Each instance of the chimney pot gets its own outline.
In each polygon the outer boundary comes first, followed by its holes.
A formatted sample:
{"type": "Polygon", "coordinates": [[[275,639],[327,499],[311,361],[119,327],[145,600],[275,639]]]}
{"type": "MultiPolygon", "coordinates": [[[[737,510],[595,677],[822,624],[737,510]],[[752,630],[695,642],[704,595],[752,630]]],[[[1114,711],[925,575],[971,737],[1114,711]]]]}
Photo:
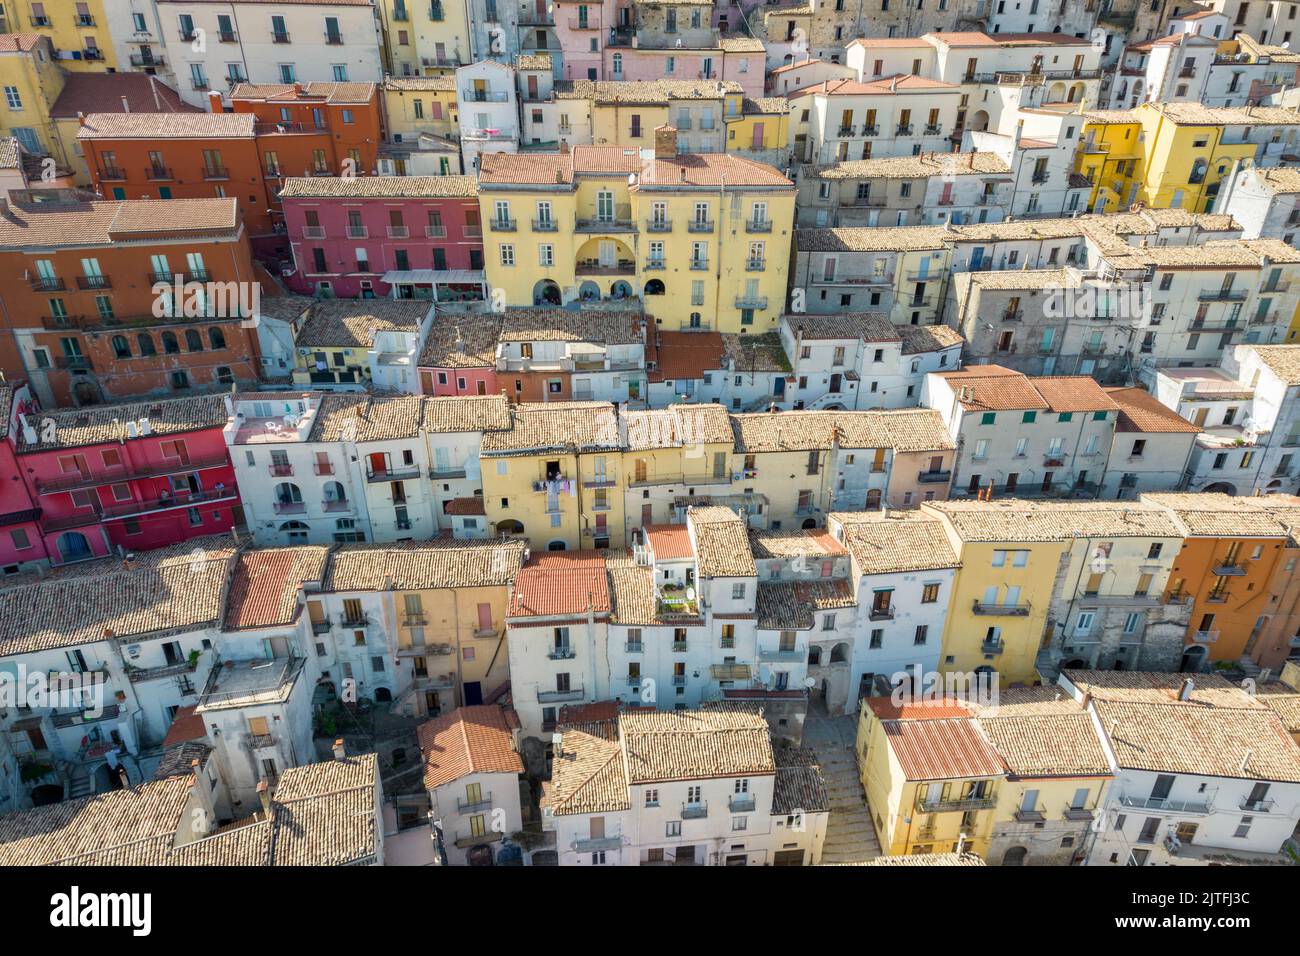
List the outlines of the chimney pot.
{"type": "Polygon", "coordinates": [[[333,754],[336,760],[342,760],[346,759],[346,751],[343,738],[337,738],[332,745],[333,754]]]}
{"type": "Polygon", "coordinates": [[[677,129],[668,123],[656,128],[654,132],[654,156],[656,160],[672,160],[676,157],[678,150],[677,145],[677,129]]]}
{"type": "Polygon", "coordinates": [[[256,789],[262,808],[264,814],[269,818],[271,810],[270,807],[270,800],[269,787],[266,780],[262,779],[258,784],[256,789]]]}

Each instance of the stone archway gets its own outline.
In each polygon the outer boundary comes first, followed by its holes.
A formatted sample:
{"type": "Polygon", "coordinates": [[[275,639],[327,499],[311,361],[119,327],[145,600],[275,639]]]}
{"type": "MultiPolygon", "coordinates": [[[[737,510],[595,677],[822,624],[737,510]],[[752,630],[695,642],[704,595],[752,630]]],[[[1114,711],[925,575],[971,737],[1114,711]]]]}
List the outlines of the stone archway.
{"type": "Polygon", "coordinates": [[[834,645],[831,650],[829,659],[831,664],[840,663],[847,663],[849,659],[849,644],[846,642],[841,642],[834,645]]]}
{"type": "Polygon", "coordinates": [[[1022,846],[1015,846],[1007,849],[1003,856],[1002,861],[1002,866],[1025,866],[1028,853],[1028,849],[1022,846]]]}
{"type": "Polygon", "coordinates": [[[664,295],[667,290],[663,281],[659,279],[652,279],[645,283],[644,292],[645,295],[664,295]]]}
{"type": "Polygon", "coordinates": [[[537,306],[548,305],[560,306],[563,302],[563,296],[559,285],[551,279],[541,279],[535,285],[533,291],[533,304],[537,306]]]}

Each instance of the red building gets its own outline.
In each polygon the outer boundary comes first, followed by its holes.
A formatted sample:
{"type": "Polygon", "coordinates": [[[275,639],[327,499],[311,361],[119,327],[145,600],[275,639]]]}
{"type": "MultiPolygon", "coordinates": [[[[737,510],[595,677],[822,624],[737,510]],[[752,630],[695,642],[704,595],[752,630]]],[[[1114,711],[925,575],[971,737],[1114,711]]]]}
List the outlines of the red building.
{"type": "Polygon", "coordinates": [[[110,554],[115,548],[146,550],[170,545],[194,537],[229,531],[236,523],[239,496],[223,433],[228,417],[224,396],[212,395],[138,403],[40,411],[16,417],[7,439],[15,451],[19,473],[40,513],[36,532],[52,563],[59,564],[110,554]]]}
{"type": "Polygon", "coordinates": [[[32,412],[37,407],[25,385],[0,382],[0,439],[0,477],[0,573],[7,574],[17,573],[32,563],[45,563],[47,555],[38,522],[40,511],[35,505],[26,483],[22,481],[14,446],[10,438],[19,424],[19,416],[32,412]]]}

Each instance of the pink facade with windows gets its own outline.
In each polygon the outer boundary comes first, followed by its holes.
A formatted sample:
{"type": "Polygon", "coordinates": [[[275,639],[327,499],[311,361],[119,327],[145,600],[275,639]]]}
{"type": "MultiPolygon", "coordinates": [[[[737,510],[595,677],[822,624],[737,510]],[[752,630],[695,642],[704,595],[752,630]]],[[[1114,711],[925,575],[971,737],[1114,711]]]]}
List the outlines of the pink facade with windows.
{"type": "Polygon", "coordinates": [[[607,68],[605,79],[648,82],[667,79],[696,80],[700,78],[738,82],[747,97],[756,98],[764,96],[764,57],[762,52],[735,54],[716,49],[706,50],[676,49],[670,52],[613,47],[604,51],[607,68]],[[672,59],[672,72],[667,72],[669,59],[672,59]]]}
{"type": "Polygon", "coordinates": [[[229,531],[234,525],[240,498],[222,432],[226,419],[222,395],[146,403],[48,411],[19,417],[9,435],[23,481],[39,513],[37,533],[51,563],[60,564],[111,554],[115,549],[145,550],[167,546],[195,537],[229,531]]]}
{"type": "Polygon", "coordinates": [[[35,562],[44,563],[48,558],[38,522],[40,515],[22,475],[11,436],[19,425],[19,416],[33,412],[39,407],[25,384],[11,385],[0,381],[0,402],[5,410],[3,417],[4,440],[0,442],[0,568],[7,574],[23,570],[23,566],[35,562]]]}
{"type": "Polygon", "coordinates": [[[442,177],[369,177],[353,179],[288,178],[280,195],[295,268],[284,280],[292,291],[310,296],[326,288],[340,298],[376,297],[429,298],[452,302],[484,299],[483,250],[476,183],[473,177],[450,176],[442,177]]]}
{"type": "Polygon", "coordinates": [[[419,370],[422,394],[441,396],[486,395],[497,394],[497,374],[494,368],[447,368],[421,366],[419,370]]]}

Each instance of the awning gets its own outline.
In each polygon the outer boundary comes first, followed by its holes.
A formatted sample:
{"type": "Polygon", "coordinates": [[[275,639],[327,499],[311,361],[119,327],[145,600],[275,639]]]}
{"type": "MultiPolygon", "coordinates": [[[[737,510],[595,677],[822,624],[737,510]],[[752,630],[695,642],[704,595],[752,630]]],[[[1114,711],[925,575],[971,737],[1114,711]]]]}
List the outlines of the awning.
{"type": "Polygon", "coordinates": [[[416,270],[388,271],[382,277],[382,281],[388,284],[416,284],[421,285],[444,284],[475,284],[482,285],[485,281],[485,273],[481,270],[437,270],[426,269],[416,270]]]}

